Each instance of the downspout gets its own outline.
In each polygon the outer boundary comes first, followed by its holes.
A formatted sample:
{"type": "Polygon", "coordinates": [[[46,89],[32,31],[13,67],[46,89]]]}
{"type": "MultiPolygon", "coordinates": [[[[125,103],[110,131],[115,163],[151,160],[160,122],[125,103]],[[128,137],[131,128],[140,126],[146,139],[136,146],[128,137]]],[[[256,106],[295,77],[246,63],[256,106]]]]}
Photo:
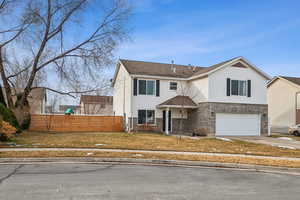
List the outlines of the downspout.
{"type": "Polygon", "coordinates": [[[295,93],[295,125],[297,125],[297,113],[298,101],[297,103],[298,99],[298,95],[300,92],[300,91],[299,91],[295,93]]]}
{"type": "Polygon", "coordinates": [[[126,77],[124,75],[123,84],[123,115],[125,124],[127,127],[127,120],[126,119],[127,117],[125,113],[125,81],[126,77]]]}
{"type": "Polygon", "coordinates": [[[131,89],[130,93],[131,93],[130,97],[131,97],[130,101],[131,109],[130,108],[131,114],[131,124],[130,131],[133,130],[133,105],[132,107],[133,103],[133,82],[131,79],[131,89]]]}

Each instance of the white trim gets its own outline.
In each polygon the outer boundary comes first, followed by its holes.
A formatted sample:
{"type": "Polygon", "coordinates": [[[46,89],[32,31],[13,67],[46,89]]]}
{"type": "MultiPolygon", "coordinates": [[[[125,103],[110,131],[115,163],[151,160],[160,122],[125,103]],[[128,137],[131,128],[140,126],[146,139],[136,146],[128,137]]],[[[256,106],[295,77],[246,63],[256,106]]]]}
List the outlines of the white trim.
{"type": "Polygon", "coordinates": [[[157,108],[198,108],[198,106],[189,106],[175,105],[158,105],[157,108]]]}
{"type": "Polygon", "coordinates": [[[137,95],[142,96],[156,96],[156,80],[142,79],[137,79],[137,95]],[[139,91],[139,82],[140,80],[145,81],[146,81],[146,91],[145,89],[146,94],[140,94],[139,91]],[[152,94],[147,94],[147,81],[153,81],[154,83],[154,93],[152,94]]]}
{"type": "Polygon", "coordinates": [[[230,84],[230,90],[231,96],[248,97],[248,81],[246,80],[240,80],[234,79],[230,79],[231,83],[230,84]],[[233,94],[232,93],[232,84],[233,86],[232,81],[238,81],[238,93],[237,95],[233,94]],[[239,94],[240,92],[240,88],[239,86],[240,82],[245,82],[245,84],[246,88],[245,88],[246,90],[245,95],[241,95],[239,94]]]}
{"type": "MultiPolygon", "coordinates": [[[[114,75],[112,79],[112,87],[114,87],[117,76],[119,72],[121,63],[120,61],[120,59],[116,65],[116,69],[114,75]]],[[[127,73],[129,72],[125,69],[127,72],[127,73]]]]}
{"type": "MultiPolygon", "coordinates": [[[[193,76],[186,78],[180,78],[164,76],[159,76],[145,75],[135,74],[131,74],[127,71],[126,67],[124,67],[131,77],[136,78],[147,78],[151,79],[168,80],[181,80],[185,81],[192,80],[206,76],[211,74],[221,69],[222,68],[227,66],[241,59],[248,65],[249,65],[257,71],[263,76],[265,76],[264,78],[271,80],[271,77],[261,70],[260,69],[245,58],[243,57],[238,57],[226,63],[225,63],[217,68],[197,76],[193,76]]],[[[113,86],[116,77],[114,75],[113,82],[113,86]]],[[[120,62],[123,66],[123,64],[119,59],[119,61],[118,65],[120,62]]],[[[117,66],[118,68],[120,67],[118,66],[117,66]]],[[[117,75],[117,73],[114,74],[117,75]]]]}
{"type": "Polygon", "coordinates": [[[186,81],[189,79],[187,78],[178,78],[174,77],[160,76],[143,75],[131,74],[130,74],[131,77],[136,78],[150,79],[161,80],[181,80],[186,81]]]}
{"type": "Polygon", "coordinates": [[[274,77],[271,81],[267,83],[267,87],[268,87],[274,82],[278,79],[280,79],[295,87],[300,88],[300,86],[282,77],[278,76],[274,77]]]}
{"type": "Polygon", "coordinates": [[[169,90],[172,91],[177,91],[178,87],[178,82],[174,81],[169,81],[169,90]],[[171,83],[176,83],[176,89],[171,89],[171,83]]]}
{"type": "Polygon", "coordinates": [[[205,73],[201,74],[197,76],[193,76],[189,78],[188,79],[188,80],[192,80],[205,76],[209,75],[229,65],[241,59],[242,60],[247,64],[251,66],[260,73],[264,76],[268,78],[270,81],[271,77],[259,69],[254,65],[249,62],[249,61],[242,57],[238,57],[233,60],[228,62],[227,62],[222,65],[218,67],[217,68],[205,73]]]}

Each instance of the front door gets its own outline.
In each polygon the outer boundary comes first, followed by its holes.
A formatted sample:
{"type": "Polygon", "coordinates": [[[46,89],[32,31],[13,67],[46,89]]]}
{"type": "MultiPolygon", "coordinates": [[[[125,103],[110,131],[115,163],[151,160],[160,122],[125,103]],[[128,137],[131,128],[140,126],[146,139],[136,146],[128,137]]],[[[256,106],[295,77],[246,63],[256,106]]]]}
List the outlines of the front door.
{"type": "Polygon", "coordinates": [[[162,128],[163,126],[163,132],[167,131],[166,130],[166,112],[167,111],[163,110],[163,122],[162,122],[163,124],[162,128]]]}

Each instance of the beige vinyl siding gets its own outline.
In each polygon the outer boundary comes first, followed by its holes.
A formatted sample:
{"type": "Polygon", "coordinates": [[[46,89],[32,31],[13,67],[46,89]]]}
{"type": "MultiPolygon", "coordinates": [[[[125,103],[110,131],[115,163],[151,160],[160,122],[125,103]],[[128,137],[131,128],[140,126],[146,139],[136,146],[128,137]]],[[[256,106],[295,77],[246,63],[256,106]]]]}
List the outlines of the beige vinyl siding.
{"type": "MultiPolygon", "coordinates": [[[[271,84],[268,88],[267,94],[269,113],[269,118],[271,121],[272,128],[276,130],[277,129],[283,129],[287,130],[288,126],[295,125],[295,96],[296,92],[300,91],[300,87],[289,82],[289,81],[282,79],[277,79],[276,81],[271,84]]],[[[298,100],[298,105],[300,105],[300,94],[298,100]]]]}

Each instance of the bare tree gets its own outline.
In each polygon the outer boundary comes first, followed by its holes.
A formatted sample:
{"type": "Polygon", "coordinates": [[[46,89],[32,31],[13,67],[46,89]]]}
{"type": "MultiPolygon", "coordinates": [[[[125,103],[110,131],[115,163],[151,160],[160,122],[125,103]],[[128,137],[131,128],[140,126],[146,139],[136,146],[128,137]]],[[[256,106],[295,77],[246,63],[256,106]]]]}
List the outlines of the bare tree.
{"type": "Polygon", "coordinates": [[[9,27],[5,26],[4,18],[0,23],[0,72],[7,99],[8,107],[14,111],[20,123],[25,119],[30,117],[27,98],[31,90],[42,87],[53,92],[74,97],[79,93],[99,91],[97,82],[99,75],[99,69],[112,63],[114,52],[120,42],[126,39],[128,31],[126,25],[131,12],[130,4],[125,0],[28,0],[24,1],[16,0],[3,0],[0,4],[0,17],[14,17],[14,23],[9,27]],[[55,76],[59,79],[61,84],[65,85],[65,91],[61,91],[45,84],[45,74],[55,76]],[[16,101],[13,97],[13,93],[17,95],[16,101]]]}
{"type": "Polygon", "coordinates": [[[45,122],[46,128],[49,132],[51,129],[55,111],[59,101],[59,99],[58,95],[53,95],[51,99],[49,100],[47,104],[47,108],[48,108],[45,115],[45,122]]]}
{"type": "MultiPolygon", "coordinates": [[[[189,83],[183,82],[179,82],[178,92],[177,90],[177,92],[179,96],[188,97],[192,99],[193,100],[198,96],[197,92],[193,90],[193,88],[189,83]]],[[[179,131],[180,133],[179,140],[181,140],[181,136],[185,133],[184,132],[183,122],[185,118],[184,116],[184,112],[186,108],[185,107],[185,98],[181,98],[181,101],[179,102],[180,106],[180,114],[179,131]]]]}

